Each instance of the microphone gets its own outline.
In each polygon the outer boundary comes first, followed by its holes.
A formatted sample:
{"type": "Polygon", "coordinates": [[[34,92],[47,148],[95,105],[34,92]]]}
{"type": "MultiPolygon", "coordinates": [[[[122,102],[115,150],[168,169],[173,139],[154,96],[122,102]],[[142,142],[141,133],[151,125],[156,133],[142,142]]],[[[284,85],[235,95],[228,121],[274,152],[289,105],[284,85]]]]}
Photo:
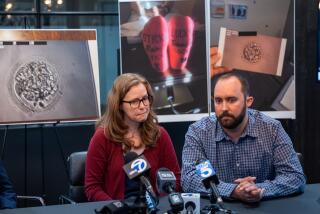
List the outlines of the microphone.
{"type": "Polygon", "coordinates": [[[173,212],[177,213],[183,210],[184,208],[184,201],[180,194],[175,192],[176,184],[176,178],[173,172],[169,170],[166,168],[160,168],[157,172],[157,189],[159,193],[164,193],[162,192],[169,194],[168,197],[169,202],[173,212]]]}
{"type": "Polygon", "coordinates": [[[128,152],[125,156],[125,162],[128,162],[122,167],[129,178],[129,179],[133,179],[139,177],[140,181],[145,187],[148,192],[153,196],[151,197],[157,198],[155,193],[154,192],[151,184],[148,178],[143,175],[151,168],[150,165],[146,159],[144,155],[142,155],[138,156],[135,152],[128,152]]]}
{"type": "Polygon", "coordinates": [[[223,202],[216,185],[220,184],[219,183],[219,180],[214,169],[211,164],[208,160],[204,160],[203,162],[202,160],[197,162],[199,163],[196,167],[196,174],[200,176],[202,178],[202,182],[206,189],[211,189],[211,194],[213,198],[214,202],[215,202],[222,206],[223,202]]]}
{"type": "Polygon", "coordinates": [[[163,192],[168,194],[173,193],[176,187],[176,178],[173,172],[166,168],[162,167],[163,168],[158,169],[156,176],[157,176],[157,190],[161,193],[163,192]]]}
{"type": "Polygon", "coordinates": [[[150,166],[143,155],[140,156],[140,159],[137,153],[133,152],[129,152],[124,156],[125,164],[123,167],[123,168],[129,179],[133,179],[141,175],[150,169],[150,166]]]}
{"type": "Polygon", "coordinates": [[[181,213],[185,214],[189,214],[193,213],[198,214],[200,213],[200,194],[198,193],[181,193],[181,195],[185,203],[184,205],[184,209],[181,213]]]}
{"type": "Polygon", "coordinates": [[[139,156],[134,152],[129,152],[125,155],[124,159],[126,164],[123,167],[124,170],[127,176],[131,179],[139,178],[141,182],[146,189],[146,193],[145,194],[148,207],[151,211],[155,211],[156,210],[156,206],[158,203],[158,199],[155,193],[149,180],[144,174],[151,168],[150,165],[146,159],[143,154],[139,156]]]}
{"type": "Polygon", "coordinates": [[[185,204],[186,214],[193,214],[196,207],[195,203],[191,201],[190,201],[185,204]]]}

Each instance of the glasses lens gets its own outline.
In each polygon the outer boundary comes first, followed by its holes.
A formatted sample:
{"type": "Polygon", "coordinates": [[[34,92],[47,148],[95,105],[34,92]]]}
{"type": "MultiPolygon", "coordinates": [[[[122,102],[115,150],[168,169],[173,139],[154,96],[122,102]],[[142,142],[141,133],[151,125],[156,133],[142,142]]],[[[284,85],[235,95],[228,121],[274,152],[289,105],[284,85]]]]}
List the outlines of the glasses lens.
{"type": "Polygon", "coordinates": [[[137,108],[139,106],[140,102],[140,100],[133,100],[135,101],[131,101],[130,105],[132,106],[130,107],[137,108]]]}
{"type": "Polygon", "coordinates": [[[141,100],[144,105],[146,106],[150,104],[149,100],[149,96],[145,97],[141,100]]]}
{"type": "Polygon", "coordinates": [[[138,108],[142,102],[144,106],[146,106],[150,105],[150,104],[152,101],[152,97],[148,96],[145,97],[141,98],[143,99],[138,99],[130,101],[128,101],[128,102],[132,108],[138,108]]]}

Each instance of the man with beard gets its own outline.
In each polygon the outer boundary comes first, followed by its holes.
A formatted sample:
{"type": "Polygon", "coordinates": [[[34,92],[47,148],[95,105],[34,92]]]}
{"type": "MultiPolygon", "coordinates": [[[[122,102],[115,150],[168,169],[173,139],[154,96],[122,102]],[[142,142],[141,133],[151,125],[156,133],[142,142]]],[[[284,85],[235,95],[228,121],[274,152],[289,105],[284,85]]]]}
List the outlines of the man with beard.
{"type": "Polygon", "coordinates": [[[208,160],[212,163],[220,182],[217,187],[222,197],[235,199],[247,202],[255,202],[259,201],[263,198],[272,198],[291,194],[303,191],[305,186],[305,178],[302,168],[289,137],[282,127],[280,122],[255,110],[249,108],[253,102],[253,97],[249,96],[249,86],[247,81],[237,72],[231,72],[218,76],[214,88],[214,94],[213,98],[215,110],[215,114],[211,116],[204,118],[190,126],[185,137],[185,142],[182,155],[182,187],[185,192],[207,192],[203,186],[201,177],[196,174],[196,165],[203,160],[208,160]]]}

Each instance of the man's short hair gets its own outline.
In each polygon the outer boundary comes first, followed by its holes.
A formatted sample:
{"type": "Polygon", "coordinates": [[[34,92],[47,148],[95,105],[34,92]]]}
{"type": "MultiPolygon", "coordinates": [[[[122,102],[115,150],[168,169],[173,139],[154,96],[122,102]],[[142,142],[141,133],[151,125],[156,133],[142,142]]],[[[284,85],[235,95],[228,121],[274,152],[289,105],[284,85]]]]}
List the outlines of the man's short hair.
{"type": "Polygon", "coordinates": [[[234,77],[238,79],[240,81],[241,85],[241,89],[245,97],[249,96],[250,94],[250,87],[248,82],[246,78],[243,77],[240,73],[236,71],[231,71],[233,72],[222,73],[215,76],[213,82],[213,93],[215,89],[215,87],[218,81],[228,79],[232,77],[234,77]]]}

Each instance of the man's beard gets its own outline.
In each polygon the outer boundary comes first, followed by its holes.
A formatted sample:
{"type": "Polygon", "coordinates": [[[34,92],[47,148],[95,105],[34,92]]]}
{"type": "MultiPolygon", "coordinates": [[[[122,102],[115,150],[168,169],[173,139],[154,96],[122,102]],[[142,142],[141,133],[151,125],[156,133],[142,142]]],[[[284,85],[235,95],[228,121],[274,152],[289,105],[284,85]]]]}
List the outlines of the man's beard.
{"type": "Polygon", "coordinates": [[[234,117],[236,116],[230,114],[226,111],[222,113],[222,114],[218,116],[218,120],[222,127],[226,128],[227,129],[234,129],[236,128],[241,124],[245,117],[246,113],[246,106],[244,106],[239,116],[238,117],[234,117]],[[227,120],[229,121],[225,121],[224,122],[223,117],[227,116],[232,119],[227,120]]]}

